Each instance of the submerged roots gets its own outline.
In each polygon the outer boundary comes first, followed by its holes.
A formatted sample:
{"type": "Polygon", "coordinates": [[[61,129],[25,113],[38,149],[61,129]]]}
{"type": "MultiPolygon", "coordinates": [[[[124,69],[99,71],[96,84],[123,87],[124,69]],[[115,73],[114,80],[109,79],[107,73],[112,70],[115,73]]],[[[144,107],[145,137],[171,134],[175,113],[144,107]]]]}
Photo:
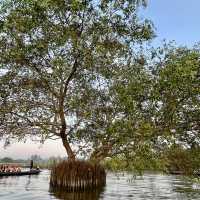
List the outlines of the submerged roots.
{"type": "Polygon", "coordinates": [[[67,161],[63,161],[63,162],[59,164],[52,169],[51,174],[50,184],[51,188],[55,188],[63,189],[67,191],[81,191],[92,190],[97,189],[103,187],[106,183],[106,174],[104,168],[103,168],[99,165],[90,163],[85,161],[73,161],[75,162],[67,161]]]}

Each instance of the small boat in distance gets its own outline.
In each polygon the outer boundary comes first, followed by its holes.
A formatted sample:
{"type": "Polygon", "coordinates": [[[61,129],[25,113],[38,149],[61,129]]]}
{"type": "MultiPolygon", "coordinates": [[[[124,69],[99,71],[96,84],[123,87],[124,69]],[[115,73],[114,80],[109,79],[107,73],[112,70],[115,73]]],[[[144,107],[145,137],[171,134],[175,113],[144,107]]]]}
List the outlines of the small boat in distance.
{"type": "Polygon", "coordinates": [[[0,177],[9,176],[16,176],[31,175],[36,175],[40,173],[41,171],[38,166],[35,168],[33,168],[33,160],[31,160],[30,165],[30,169],[25,171],[21,171],[21,168],[19,166],[12,164],[9,166],[8,164],[4,165],[1,165],[0,168],[0,177]]]}
{"type": "Polygon", "coordinates": [[[32,169],[28,171],[14,172],[0,172],[0,177],[7,176],[16,176],[31,175],[37,175],[42,171],[38,169],[32,169]]]}

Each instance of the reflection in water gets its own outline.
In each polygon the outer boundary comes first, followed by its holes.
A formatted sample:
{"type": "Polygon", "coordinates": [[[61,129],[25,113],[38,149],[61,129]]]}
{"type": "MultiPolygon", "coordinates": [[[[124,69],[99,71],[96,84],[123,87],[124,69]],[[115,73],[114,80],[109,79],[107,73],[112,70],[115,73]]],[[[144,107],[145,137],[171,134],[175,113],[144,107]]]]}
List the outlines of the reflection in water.
{"type": "Polygon", "coordinates": [[[48,170],[44,170],[40,175],[36,176],[7,177],[0,177],[0,200],[30,200],[34,199],[41,200],[134,200],[192,200],[200,200],[200,184],[191,182],[182,178],[181,176],[170,176],[158,174],[145,174],[142,178],[132,179],[132,174],[118,174],[116,177],[116,174],[108,173],[107,178],[107,184],[102,191],[89,192],[77,193],[69,193],[61,191],[55,191],[49,190],[49,184],[50,174],[48,170]]]}
{"type": "Polygon", "coordinates": [[[59,190],[54,190],[50,189],[50,194],[57,198],[57,199],[64,200],[99,200],[100,196],[103,191],[103,189],[101,190],[90,191],[84,192],[67,192],[59,190]]]}
{"type": "Polygon", "coordinates": [[[179,194],[180,199],[185,199],[185,198],[193,200],[194,199],[200,199],[200,186],[199,184],[188,181],[187,182],[183,180],[181,181],[180,181],[178,185],[173,185],[173,191],[177,193],[178,194],[179,194]]]}
{"type": "Polygon", "coordinates": [[[29,191],[29,186],[31,183],[31,175],[28,175],[27,178],[27,182],[25,186],[25,190],[28,191],[29,191]]]}

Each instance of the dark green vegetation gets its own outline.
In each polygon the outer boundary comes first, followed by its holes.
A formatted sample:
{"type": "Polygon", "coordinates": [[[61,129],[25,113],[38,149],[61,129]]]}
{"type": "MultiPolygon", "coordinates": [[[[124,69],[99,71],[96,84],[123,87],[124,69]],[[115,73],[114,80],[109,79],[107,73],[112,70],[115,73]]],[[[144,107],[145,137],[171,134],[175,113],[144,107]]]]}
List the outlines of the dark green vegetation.
{"type": "Polygon", "coordinates": [[[139,175],[143,173],[145,171],[155,171],[163,173],[179,173],[179,172],[184,175],[194,176],[199,175],[200,164],[199,159],[200,161],[200,149],[183,148],[183,146],[179,145],[172,145],[171,147],[164,150],[160,154],[154,153],[156,154],[149,154],[145,156],[138,156],[134,159],[132,159],[128,161],[125,157],[117,156],[111,159],[106,159],[103,163],[104,167],[108,170],[113,171],[130,171],[135,173],[135,175],[139,174],[139,175]]]}
{"type": "Polygon", "coordinates": [[[61,139],[66,150],[69,160],[74,161],[80,155],[94,162],[98,163],[108,157],[122,158],[125,164],[122,168],[130,167],[135,169],[156,168],[162,169],[166,166],[183,170],[188,173],[198,168],[198,156],[200,140],[200,53],[199,46],[191,48],[177,47],[167,43],[157,49],[144,49],[143,44],[153,38],[154,34],[151,22],[147,20],[140,20],[138,16],[138,7],[142,5],[143,1],[108,1],[74,0],[70,1],[62,0],[29,1],[21,0],[1,1],[0,32],[0,65],[1,69],[0,82],[0,137],[9,143],[14,139],[22,140],[27,137],[44,142],[47,139],[61,139]],[[192,160],[189,165],[182,165],[187,159],[192,160]],[[180,156],[180,162],[172,157],[176,154],[180,156]],[[186,156],[190,154],[194,155],[190,159],[186,156]]]}
{"type": "Polygon", "coordinates": [[[199,147],[194,149],[195,148],[184,149],[180,146],[177,145],[173,146],[167,151],[166,152],[166,160],[167,166],[166,168],[170,171],[180,171],[184,173],[182,174],[188,175],[192,175],[199,174],[200,172],[200,161],[199,163],[200,157],[200,149],[199,147]]]}

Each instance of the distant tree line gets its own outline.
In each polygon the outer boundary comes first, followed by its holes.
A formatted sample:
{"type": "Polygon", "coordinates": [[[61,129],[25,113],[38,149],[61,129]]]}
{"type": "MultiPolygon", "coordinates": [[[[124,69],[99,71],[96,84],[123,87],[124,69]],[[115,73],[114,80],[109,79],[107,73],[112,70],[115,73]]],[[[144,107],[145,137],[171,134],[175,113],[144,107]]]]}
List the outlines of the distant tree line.
{"type": "Polygon", "coordinates": [[[8,157],[0,158],[0,164],[14,164],[16,163],[22,166],[23,167],[29,167],[30,165],[30,161],[32,160],[35,168],[36,167],[39,166],[41,168],[51,169],[54,166],[60,162],[64,160],[66,160],[66,158],[56,157],[53,156],[48,158],[42,158],[38,155],[32,155],[30,158],[26,159],[15,159],[8,157]]]}

